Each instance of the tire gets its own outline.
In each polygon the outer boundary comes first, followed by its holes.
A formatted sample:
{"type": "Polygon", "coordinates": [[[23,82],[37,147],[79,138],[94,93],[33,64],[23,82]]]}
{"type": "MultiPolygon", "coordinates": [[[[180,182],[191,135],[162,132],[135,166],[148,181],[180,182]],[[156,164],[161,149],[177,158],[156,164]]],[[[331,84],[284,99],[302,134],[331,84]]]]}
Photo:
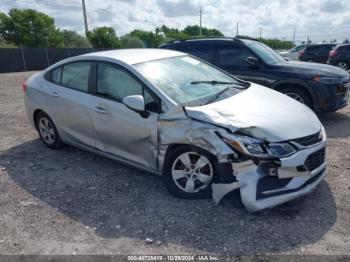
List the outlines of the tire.
{"type": "Polygon", "coordinates": [[[339,61],[337,64],[337,66],[345,70],[348,70],[349,68],[349,64],[347,62],[343,61],[339,61]]]}
{"type": "Polygon", "coordinates": [[[49,148],[54,149],[58,149],[63,148],[64,144],[61,139],[53,122],[49,116],[45,113],[41,112],[37,115],[36,120],[36,124],[37,130],[41,139],[45,145],[49,148]]]}
{"type": "Polygon", "coordinates": [[[167,154],[163,169],[163,181],[170,193],[179,198],[192,199],[208,198],[211,197],[211,185],[214,180],[215,172],[215,157],[206,151],[192,146],[181,146],[176,148],[167,154]]]}
{"type": "Polygon", "coordinates": [[[286,89],[282,89],[280,92],[294,99],[303,104],[304,104],[310,108],[312,108],[312,102],[309,95],[303,90],[302,90],[299,88],[284,88],[286,89]]]}

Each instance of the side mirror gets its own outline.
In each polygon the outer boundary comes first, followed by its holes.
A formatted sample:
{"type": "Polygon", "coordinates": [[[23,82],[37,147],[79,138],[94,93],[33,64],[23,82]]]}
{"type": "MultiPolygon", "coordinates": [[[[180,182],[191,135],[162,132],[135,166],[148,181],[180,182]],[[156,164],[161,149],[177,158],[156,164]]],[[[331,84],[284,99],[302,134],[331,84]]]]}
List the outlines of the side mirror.
{"type": "Polygon", "coordinates": [[[291,59],[289,57],[283,56],[283,57],[286,61],[290,61],[291,59]]]}
{"type": "Polygon", "coordinates": [[[245,61],[250,65],[256,67],[258,66],[260,62],[257,58],[253,57],[247,57],[245,61]]]}
{"type": "Polygon", "coordinates": [[[145,111],[145,104],[143,96],[139,95],[130,95],[132,96],[128,96],[123,99],[123,103],[130,109],[139,113],[141,113],[145,111]]]}

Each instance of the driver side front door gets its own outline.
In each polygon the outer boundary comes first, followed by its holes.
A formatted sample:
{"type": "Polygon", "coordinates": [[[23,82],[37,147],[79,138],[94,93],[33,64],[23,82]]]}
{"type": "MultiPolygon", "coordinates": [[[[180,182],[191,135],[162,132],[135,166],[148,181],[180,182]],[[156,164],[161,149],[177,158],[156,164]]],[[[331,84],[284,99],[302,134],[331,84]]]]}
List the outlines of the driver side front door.
{"type": "Polygon", "coordinates": [[[103,152],[143,167],[156,170],[157,166],[157,136],[158,138],[157,126],[159,114],[157,97],[138,79],[130,72],[121,66],[112,63],[98,62],[96,70],[96,85],[95,96],[93,100],[91,113],[96,142],[96,147],[103,152]],[[132,95],[142,95],[145,100],[146,110],[145,114],[138,113],[126,107],[123,103],[123,98],[132,95]]]}

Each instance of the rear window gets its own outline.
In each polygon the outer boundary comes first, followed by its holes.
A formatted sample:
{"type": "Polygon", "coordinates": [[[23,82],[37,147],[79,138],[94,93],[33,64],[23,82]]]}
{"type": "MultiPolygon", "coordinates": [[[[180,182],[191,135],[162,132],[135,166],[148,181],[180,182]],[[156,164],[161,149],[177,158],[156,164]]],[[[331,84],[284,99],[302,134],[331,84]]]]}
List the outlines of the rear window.
{"type": "Polygon", "coordinates": [[[316,51],[314,50],[321,51],[328,51],[333,50],[331,49],[335,46],[333,45],[313,45],[315,46],[310,46],[305,48],[305,50],[316,51]]]}
{"type": "Polygon", "coordinates": [[[337,50],[346,51],[350,51],[350,45],[345,45],[347,46],[339,46],[336,48],[337,50]]]}
{"type": "Polygon", "coordinates": [[[51,73],[51,81],[57,84],[60,84],[61,82],[62,71],[62,67],[58,67],[58,68],[52,70],[51,73]]]}
{"type": "Polygon", "coordinates": [[[69,88],[85,92],[89,91],[88,90],[88,82],[91,64],[91,62],[87,62],[83,61],[85,62],[77,62],[69,64],[64,65],[63,67],[61,81],[61,85],[62,85],[69,88]]]}

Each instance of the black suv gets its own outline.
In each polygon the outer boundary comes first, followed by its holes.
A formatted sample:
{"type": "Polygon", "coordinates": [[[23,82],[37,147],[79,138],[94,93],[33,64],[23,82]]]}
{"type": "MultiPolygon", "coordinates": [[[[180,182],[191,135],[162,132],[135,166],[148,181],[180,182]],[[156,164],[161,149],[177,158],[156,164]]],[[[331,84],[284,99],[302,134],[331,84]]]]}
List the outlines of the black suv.
{"type": "Polygon", "coordinates": [[[349,70],[350,68],[350,44],[343,44],[345,45],[340,45],[336,46],[333,50],[329,52],[329,55],[327,63],[338,66],[346,70],[349,70]]]}
{"type": "Polygon", "coordinates": [[[329,52],[337,45],[335,44],[318,44],[316,45],[312,45],[308,46],[299,53],[299,60],[302,61],[313,62],[322,63],[326,63],[329,55],[329,52]]]}
{"type": "Polygon", "coordinates": [[[242,79],[269,87],[292,97],[308,106],[317,112],[326,112],[335,111],[347,105],[349,94],[349,73],[337,67],[326,65],[300,62],[288,61],[266,45],[257,41],[232,38],[205,38],[203,39],[194,39],[182,41],[171,41],[160,46],[160,48],[182,51],[198,57],[220,68],[233,75],[242,79]]]}

